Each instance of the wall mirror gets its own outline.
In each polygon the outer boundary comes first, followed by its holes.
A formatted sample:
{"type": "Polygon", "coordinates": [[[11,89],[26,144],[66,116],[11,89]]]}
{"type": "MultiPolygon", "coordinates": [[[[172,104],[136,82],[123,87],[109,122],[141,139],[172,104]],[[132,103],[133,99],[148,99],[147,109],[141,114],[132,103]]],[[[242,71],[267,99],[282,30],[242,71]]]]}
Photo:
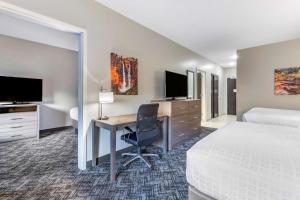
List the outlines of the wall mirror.
{"type": "Polygon", "coordinates": [[[195,95],[194,97],[194,91],[195,75],[194,71],[188,70],[187,71],[188,90],[188,99],[194,99],[195,95]]]}

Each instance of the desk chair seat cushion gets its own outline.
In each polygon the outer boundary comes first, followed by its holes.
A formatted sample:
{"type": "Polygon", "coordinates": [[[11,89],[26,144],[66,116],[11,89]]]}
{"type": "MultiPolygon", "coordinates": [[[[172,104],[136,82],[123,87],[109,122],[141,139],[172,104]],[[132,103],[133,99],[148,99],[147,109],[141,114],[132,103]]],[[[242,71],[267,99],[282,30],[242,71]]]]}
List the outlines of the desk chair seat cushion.
{"type": "Polygon", "coordinates": [[[138,134],[135,132],[128,133],[121,136],[121,139],[128,143],[129,143],[136,146],[145,146],[150,145],[154,142],[158,140],[161,136],[161,135],[158,129],[154,129],[154,130],[143,133],[138,134]]]}

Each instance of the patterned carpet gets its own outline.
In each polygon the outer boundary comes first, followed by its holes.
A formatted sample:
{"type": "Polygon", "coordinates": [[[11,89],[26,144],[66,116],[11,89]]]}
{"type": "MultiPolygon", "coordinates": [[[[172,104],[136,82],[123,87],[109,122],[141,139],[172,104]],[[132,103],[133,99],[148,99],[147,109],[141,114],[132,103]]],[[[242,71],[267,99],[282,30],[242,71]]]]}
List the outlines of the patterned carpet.
{"type": "MultiPolygon", "coordinates": [[[[186,158],[185,153],[192,145],[206,136],[214,130],[207,128],[203,128],[200,135],[190,140],[179,146],[167,154],[163,155],[161,159],[152,158],[149,162],[153,164],[153,170],[148,169],[144,163],[137,161],[131,164],[125,169],[119,168],[120,172],[116,183],[109,183],[109,163],[103,163],[99,166],[83,171],[78,170],[77,165],[77,136],[72,129],[62,131],[48,134],[40,140],[30,139],[0,144],[0,199],[28,199],[32,200],[39,199],[105,199],[156,200],[182,200],[187,199],[187,184],[185,176],[185,162],[186,158]]],[[[150,147],[147,151],[158,152],[161,150],[155,147],[150,147]]],[[[119,159],[119,162],[124,162],[124,159],[119,159]]]]}

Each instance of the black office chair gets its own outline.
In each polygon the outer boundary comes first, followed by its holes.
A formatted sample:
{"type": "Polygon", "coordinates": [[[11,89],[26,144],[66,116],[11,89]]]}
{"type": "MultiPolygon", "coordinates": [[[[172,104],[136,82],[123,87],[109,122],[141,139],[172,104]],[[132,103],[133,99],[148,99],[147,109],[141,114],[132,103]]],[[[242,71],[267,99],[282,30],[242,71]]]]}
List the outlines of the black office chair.
{"type": "Polygon", "coordinates": [[[122,135],[121,139],[128,143],[138,147],[138,153],[123,153],[122,156],[134,156],[122,165],[125,167],[132,162],[137,159],[141,159],[151,169],[151,164],[144,158],[149,156],[160,157],[156,154],[150,154],[142,153],[142,147],[151,145],[154,142],[161,138],[161,130],[160,125],[157,119],[157,116],[159,104],[145,104],[140,106],[138,111],[137,118],[136,127],[136,131],[133,131],[130,127],[125,127],[125,130],[129,131],[129,133],[122,135]]]}

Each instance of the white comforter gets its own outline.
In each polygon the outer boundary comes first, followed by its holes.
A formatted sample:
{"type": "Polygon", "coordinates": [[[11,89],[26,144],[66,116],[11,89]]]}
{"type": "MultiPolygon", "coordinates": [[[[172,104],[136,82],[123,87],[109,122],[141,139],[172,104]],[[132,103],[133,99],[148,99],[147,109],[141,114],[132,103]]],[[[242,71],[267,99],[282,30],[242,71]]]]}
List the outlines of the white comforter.
{"type": "Polygon", "coordinates": [[[293,127],[300,127],[300,111],[294,110],[275,109],[267,108],[253,108],[247,112],[243,115],[243,121],[251,122],[255,123],[270,124],[286,126],[293,127]]]}
{"type": "Polygon", "coordinates": [[[299,129],[281,126],[266,125],[242,122],[233,122],[225,127],[216,131],[194,145],[187,153],[187,171],[186,171],[188,183],[203,193],[219,200],[300,200],[300,134],[299,129]]]}

